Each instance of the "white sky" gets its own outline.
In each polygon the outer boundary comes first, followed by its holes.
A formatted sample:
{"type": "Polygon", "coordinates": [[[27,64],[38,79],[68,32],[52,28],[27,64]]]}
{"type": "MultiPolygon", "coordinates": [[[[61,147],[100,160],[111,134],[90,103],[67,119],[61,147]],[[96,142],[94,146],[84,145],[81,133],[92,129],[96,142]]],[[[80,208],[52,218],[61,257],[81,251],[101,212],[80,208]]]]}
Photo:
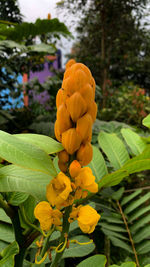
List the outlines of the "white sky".
{"type": "MultiPolygon", "coordinates": [[[[46,19],[48,14],[49,13],[50,13],[52,18],[58,17],[57,18],[61,21],[59,22],[65,22],[62,15],[61,17],[60,13],[59,15],[56,9],[56,3],[60,1],[58,0],[18,0],[19,5],[22,15],[23,13],[24,19],[22,20],[29,22],[35,22],[37,18],[44,19],[46,19]]],[[[64,57],[67,52],[69,55],[72,46],[73,40],[69,41],[64,38],[62,38],[62,40],[58,45],[61,50],[63,55],[62,59],[63,63],[63,65],[65,64],[66,60],[64,57]]],[[[72,30],[70,29],[69,29],[70,31],[72,30]]]]}

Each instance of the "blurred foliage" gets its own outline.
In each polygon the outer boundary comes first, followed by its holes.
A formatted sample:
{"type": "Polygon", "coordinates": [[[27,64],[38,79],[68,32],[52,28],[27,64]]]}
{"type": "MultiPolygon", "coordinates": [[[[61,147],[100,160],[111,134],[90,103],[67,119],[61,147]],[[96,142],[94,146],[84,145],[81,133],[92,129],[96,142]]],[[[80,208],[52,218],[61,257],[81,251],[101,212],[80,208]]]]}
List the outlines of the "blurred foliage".
{"type": "Polygon", "coordinates": [[[111,84],[107,98],[106,107],[104,108],[101,107],[102,99],[98,103],[98,116],[97,116],[99,119],[107,121],[114,120],[141,127],[141,122],[144,117],[149,114],[150,110],[150,97],[146,94],[145,89],[141,88],[137,86],[132,83],[125,83],[122,85],[117,87],[112,85],[111,84]]]}

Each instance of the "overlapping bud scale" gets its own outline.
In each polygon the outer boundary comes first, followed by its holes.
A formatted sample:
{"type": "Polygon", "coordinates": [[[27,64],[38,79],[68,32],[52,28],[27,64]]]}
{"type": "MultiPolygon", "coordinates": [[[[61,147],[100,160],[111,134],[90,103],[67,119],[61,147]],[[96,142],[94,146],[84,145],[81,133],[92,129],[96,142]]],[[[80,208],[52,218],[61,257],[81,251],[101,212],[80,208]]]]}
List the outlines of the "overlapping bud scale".
{"type": "MultiPolygon", "coordinates": [[[[85,166],[91,161],[92,157],[92,147],[90,144],[92,137],[92,125],[96,118],[97,110],[97,106],[94,100],[95,96],[95,82],[89,69],[85,65],[81,63],[77,63],[72,58],[66,65],[66,70],[64,74],[64,78],[62,84],[62,88],[58,91],[56,99],[57,115],[57,119],[55,123],[55,134],[58,141],[62,142],[62,144],[69,155],[75,154],[81,166],[85,166]]],[[[60,158],[59,161],[59,165],[62,171],[66,168],[61,167],[60,158]]]]}

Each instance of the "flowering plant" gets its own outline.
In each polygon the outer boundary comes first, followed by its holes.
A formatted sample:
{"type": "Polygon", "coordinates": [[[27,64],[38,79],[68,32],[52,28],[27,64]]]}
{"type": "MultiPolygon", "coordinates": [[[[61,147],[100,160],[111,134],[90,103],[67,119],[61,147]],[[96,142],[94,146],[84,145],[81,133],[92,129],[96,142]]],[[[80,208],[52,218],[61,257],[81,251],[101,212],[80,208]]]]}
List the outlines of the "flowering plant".
{"type": "MultiPolygon", "coordinates": [[[[55,135],[58,142],[47,136],[32,134],[22,134],[12,135],[0,130],[0,188],[1,192],[0,197],[0,206],[6,212],[5,216],[0,210],[0,220],[5,222],[2,226],[5,231],[6,235],[1,237],[6,243],[0,254],[0,264],[6,264],[11,267],[21,267],[25,264],[31,265],[29,261],[28,250],[32,244],[36,252],[34,256],[34,263],[40,265],[49,263],[51,267],[59,266],[63,257],[68,257],[85,256],[91,253],[95,247],[93,239],[89,239],[86,235],[94,232],[97,224],[101,225],[102,216],[97,211],[89,201],[97,195],[99,201],[99,193],[102,188],[109,187],[119,184],[121,180],[131,174],[145,170],[149,170],[150,153],[147,139],[143,140],[129,129],[123,129],[122,134],[126,141],[133,150],[134,158],[130,159],[128,152],[121,139],[117,135],[101,132],[98,138],[99,144],[109,161],[113,171],[109,173],[103,156],[99,149],[91,145],[92,131],[92,125],[96,118],[97,110],[97,106],[95,102],[95,82],[89,69],[83,64],[71,60],[67,63],[62,86],[58,91],[56,99],[57,114],[55,125],[55,135]],[[84,235],[73,236],[73,230],[79,227],[81,231],[84,235]],[[7,235],[11,231],[12,235],[9,240],[7,235]],[[11,240],[16,240],[8,245],[11,240]],[[131,140],[135,142],[131,145],[131,140]],[[56,156],[49,157],[51,154],[56,156]]],[[[144,121],[144,126],[150,127],[149,116],[144,121]]],[[[106,258],[101,255],[102,262],[104,267],[106,263],[106,258]]],[[[139,266],[137,256],[134,247],[134,252],[136,260],[137,266],[139,266]]],[[[93,266],[97,267],[97,259],[93,266]]]]}

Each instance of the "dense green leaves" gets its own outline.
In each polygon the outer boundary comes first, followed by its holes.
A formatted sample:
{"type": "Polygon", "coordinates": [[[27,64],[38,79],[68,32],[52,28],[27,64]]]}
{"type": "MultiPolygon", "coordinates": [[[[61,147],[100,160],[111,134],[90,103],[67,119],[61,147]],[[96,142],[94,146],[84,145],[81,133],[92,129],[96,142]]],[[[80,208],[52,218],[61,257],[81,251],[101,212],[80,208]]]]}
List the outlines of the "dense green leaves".
{"type": "Polygon", "coordinates": [[[1,131],[0,132],[0,156],[9,162],[13,163],[22,167],[24,167],[33,170],[42,172],[49,175],[55,176],[56,172],[53,164],[50,158],[45,151],[42,150],[35,146],[5,132],[1,131]]]}
{"type": "Polygon", "coordinates": [[[21,24],[19,24],[14,27],[8,28],[4,30],[5,29],[0,29],[0,35],[3,35],[7,37],[7,39],[18,41],[26,40],[26,39],[30,37],[34,38],[35,36],[43,34],[50,33],[54,35],[57,31],[57,34],[67,35],[71,35],[70,34],[67,28],[64,23],[58,22],[60,21],[56,18],[54,19],[49,20],[45,19],[41,20],[42,19],[37,19],[35,23],[29,23],[25,22],[21,24]]]}

